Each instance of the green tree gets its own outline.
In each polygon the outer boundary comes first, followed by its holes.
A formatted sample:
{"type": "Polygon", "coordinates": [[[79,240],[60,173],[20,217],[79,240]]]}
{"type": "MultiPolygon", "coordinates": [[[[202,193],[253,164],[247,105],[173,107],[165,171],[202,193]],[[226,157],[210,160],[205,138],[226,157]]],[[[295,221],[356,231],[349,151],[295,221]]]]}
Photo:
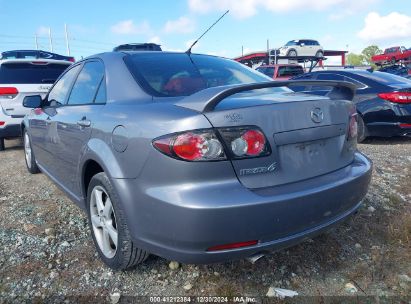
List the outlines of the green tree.
{"type": "Polygon", "coordinates": [[[347,61],[348,65],[359,66],[363,65],[364,59],[363,55],[359,54],[351,53],[349,53],[347,57],[347,61]]]}
{"type": "Polygon", "coordinates": [[[382,53],[382,50],[376,45],[373,45],[366,47],[362,52],[364,62],[368,65],[375,66],[371,59],[372,56],[377,55],[382,53]]]}

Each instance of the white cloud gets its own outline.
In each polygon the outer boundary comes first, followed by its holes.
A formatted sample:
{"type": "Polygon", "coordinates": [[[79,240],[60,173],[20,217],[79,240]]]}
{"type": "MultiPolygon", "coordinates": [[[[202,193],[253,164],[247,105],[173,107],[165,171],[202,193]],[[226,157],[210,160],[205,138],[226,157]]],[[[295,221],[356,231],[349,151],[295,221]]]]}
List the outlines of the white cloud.
{"type": "Polygon", "coordinates": [[[213,11],[221,11],[229,9],[236,18],[248,18],[258,13],[258,10],[267,10],[276,13],[295,11],[324,11],[330,9],[334,9],[338,11],[342,10],[346,12],[353,12],[359,8],[368,7],[372,4],[381,1],[379,0],[320,0],[310,1],[309,5],[307,5],[307,0],[188,0],[189,7],[193,12],[202,13],[207,13],[213,11]]]}
{"type": "Polygon", "coordinates": [[[150,34],[152,31],[150,26],[148,22],[147,21],[143,21],[143,22],[139,24],[135,24],[133,20],[129,19],[131,20],[127,20],[121,21],[111,27],[111,31],[116,34],[124,35],[143,34],[150,34]]]}
{"type": "Polygon", "coordinates": [[[194,22],[190,18],[183,16],[176,20],[171,20],[167,21],[164,27],[164,31],[167,33],[190,33],[194,31],[195,26],[194,22]]]}
{"type": "Polygon", "coordinates": [[[37,29],[36,34],[39,36],[48,36],[49,34],[49,27],[43,26],[41,26],[37,29]]]}
{"type": "Polygon", "coordinates": [[[397,12],[393,12],[385,16],[382,16],[375,12],[370,12],[365,18],[365,25],[363,29],[357,33],[358,37],[366,41],[373,42],[386,42],[397,39],[411,39],[411,16],[404,15],[397,12]]]}
{"type": "Polygon", "coordinates": [[[151,37],[148,41],[150,43],[161,44],[161,40],[160,37],[156,36],[151,37]]]}

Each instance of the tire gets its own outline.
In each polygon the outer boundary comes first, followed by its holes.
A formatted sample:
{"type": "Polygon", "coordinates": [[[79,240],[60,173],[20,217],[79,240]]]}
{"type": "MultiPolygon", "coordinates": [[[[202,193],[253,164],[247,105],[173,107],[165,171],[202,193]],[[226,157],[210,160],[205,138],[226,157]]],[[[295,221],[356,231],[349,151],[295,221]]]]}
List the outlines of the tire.
{"type": "Polygon", "coordinates": [[[4,151],[5,149],[5,147],[4,138],[0,138],[0,151],[4,151]]]}
{"type": "Polygon", "coordinates": [[[287,54],[288,57],[297,57],[298,55],[296,50],[290,50],[287,54]]]}
{"type": "Polygon", "coordinates": [[[390,61],[391,64],[395,64],[396,62],[396,58],[394,57],[392,57],[390,61]]]}
{"type": "Polygon", "coordinates": [[[358,131],[357,142],[360,143],[364,141],[367,137],[368,135],[368,131],[366,126],[361,115],[359,114],[357,115],[358,131]]]}
{"type": "Polygon", "coordinates": [[[40,172],[40,171],[37,165],[34,153],[32,149],[30,138],[28,134],[27,130],[24,130],[23,137],[23,142],[25,158],[26,166],[28,171],[32,174],[36,174],[40,172]]]}
{"type": "Polygon", "coordinates": [[[132,240],[119,199],[109,179],[105,173],[101,172],[92,177],[87,192],[87,206],[89,225],[94,243],[98,253],[103,262],[109,267],[114,270],[123,270],[131,268],[144,261],[148,258],[149,253],[136,247],[132,240]]]}
{"type": "Polygon", "coordinates": [[[317,51],[315,55],[316,58],[322,58],[324,55],[322,51],[317,51]]]}

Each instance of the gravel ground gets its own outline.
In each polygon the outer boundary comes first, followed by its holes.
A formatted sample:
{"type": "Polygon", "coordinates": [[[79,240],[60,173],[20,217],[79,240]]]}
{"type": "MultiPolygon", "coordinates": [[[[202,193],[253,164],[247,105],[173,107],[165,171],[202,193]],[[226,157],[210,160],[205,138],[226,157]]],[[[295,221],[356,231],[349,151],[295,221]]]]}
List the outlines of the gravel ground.
{"type": "Polygon", "coordinates": [[[359,212],[347,221],[328,233],[291,248],[264,257],[253,264],[246,260],[210,265],[170,265],[170,261],[152,256],[142,265],[133,270],[125,272],[113,272],[102,264],[95,251],[87,225],[86,216],[73,204],[43,174],[31,175],[26,171],[21,144],[17,141],[6,141],[7,150],[0,153],[0,302],[19,302],[26,299],[41,301],[55,296],[66,300],[73,296],[100,296],[99,301],[116,303],[121,295],[120,302],[127,296],[146,295],[176,296],[193,295],[236,296],[265,296],[272,286],[296,291],[299,295],[320,297],[341,296],[399,297],[407,302],[411,300],[411,204],[411,139],[371,139],[358,147],[374,161],[373,179],[369,191],[359,212]]]}

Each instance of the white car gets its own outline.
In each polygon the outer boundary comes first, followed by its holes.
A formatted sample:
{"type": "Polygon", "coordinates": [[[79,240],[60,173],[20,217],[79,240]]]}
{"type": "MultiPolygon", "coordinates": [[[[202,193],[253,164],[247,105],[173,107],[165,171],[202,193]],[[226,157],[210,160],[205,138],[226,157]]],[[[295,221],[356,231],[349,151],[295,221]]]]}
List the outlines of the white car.
{"type": "Polygon", "coordinates": [[[318,41],[309,39],[301,39],[299,40],[291,40],[284,46],[279,49],[279,56],[296,57],[303,56],[307,56],[321,58],[324,56],[324,48],[320,45],[318,41]]]}
{"type": "Polygon", "coordinates": [[[21,123],[25,115],[30,113],[30,109],[23,107],[22,103],[25,96],[34,95],[40,95],[45,96],[52,85],[55,81],[68,66],[73,63],[61,60],[43,59],[5,59],[0,61],[0,151],[4,149],[4,139],[21,137],[21,123]]]}

